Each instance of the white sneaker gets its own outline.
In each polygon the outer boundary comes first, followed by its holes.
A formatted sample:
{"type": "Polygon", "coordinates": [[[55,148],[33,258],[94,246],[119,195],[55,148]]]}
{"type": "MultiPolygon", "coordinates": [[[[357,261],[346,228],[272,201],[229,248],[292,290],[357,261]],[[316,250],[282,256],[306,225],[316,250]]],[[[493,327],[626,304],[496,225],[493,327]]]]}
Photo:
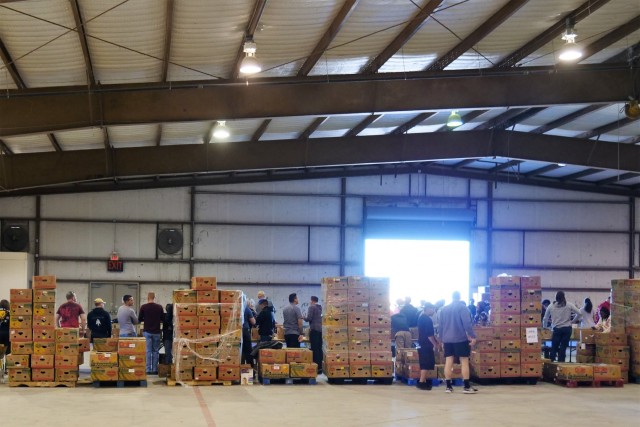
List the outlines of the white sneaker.
{"type": "Polygon", "coordinates": [[[464,394],[474,394],[478,392],[478,390],[472,387],[468,387],[470,388],[464,388],[463,391],[464,394]]]}
{"type": "Polygon", "coordinates": [[[446,388],[445,392],[448,393],[453,393],[453,391],[454,391],[452,387],[446,387],[446,388]]]}

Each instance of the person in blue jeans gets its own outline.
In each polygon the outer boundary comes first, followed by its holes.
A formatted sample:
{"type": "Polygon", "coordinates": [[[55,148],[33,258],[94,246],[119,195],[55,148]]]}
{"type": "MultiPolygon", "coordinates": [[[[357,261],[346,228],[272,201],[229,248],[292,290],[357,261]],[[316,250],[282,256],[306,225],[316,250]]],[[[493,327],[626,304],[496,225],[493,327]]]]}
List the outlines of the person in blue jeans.
{"type": "Polygon", "coordinates": [[[558,291],[554,302],[547,309],[544,316],[542,324],[547,325],[550,319],[552,334],[552,346],[550,356],[552,361],[565,362],[566,356],[566,352],[572,333],[572,323],[579,321],[581,317],[579,309],[574,304],[567,302],[563,291],[558,291]],[[575,313],[575,318],[571,318],[575,313]]]}
{"type": "Polygon", "coordinates": [[[160,346],[162,334],[162,324],[164,316],[163,307],[159,304],[155,303],[155,292],[149,292],[146,304],[142,305],[139,312],[139,321],[144,322],[143,335],[146,340],[146,370],[148,375],[158,375],[158,363],[160,346]]]}

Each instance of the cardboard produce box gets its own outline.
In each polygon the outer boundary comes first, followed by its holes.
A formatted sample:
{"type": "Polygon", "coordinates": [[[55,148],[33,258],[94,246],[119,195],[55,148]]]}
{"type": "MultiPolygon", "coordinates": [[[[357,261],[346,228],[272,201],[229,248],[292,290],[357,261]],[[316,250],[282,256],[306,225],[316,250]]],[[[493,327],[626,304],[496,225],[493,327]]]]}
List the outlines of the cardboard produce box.
{"type": "Polygon", "coordinates": [[[77,382],[78,378],[79,372],[78,370],[66,369],[55,369],[55,382],[77,382]]]}
{"type": "Polygon", "coordinates": [[[10,329],[30,329],[33,327],[32,322],[32,316],[26,315],[19,315],[17,316],[10,316],[9,325],[10,329]]]}
{"type": "Polygon", "coordinates": [[[192,381],[194,377],[194,367],[181,367],[178,369],[174,364],[171,370],[170,377],[172,380],[183,381],[192,381]]]}
{"type": "Polygon", "coordinates": [[[55,342],[55,328],[51,327],[45,327],[41,328],[33,328],[32,335],[34,341],[45,342],[55,342]]]}
{"type": "Polygon", "coordinates": [[[630,350],[628,346],[619,346],[615,345],[607,346],[600,346],[596,345],[596,357],[613,358],[629,358],[630,350]]]}
{"type": "Polygon", "coordinates": [[[560,380],[593,381],[593,365],[582,364],[549,362],[545,362],[543,365],[543,374],[545,378],[552,380],[558,379],[560,380]]]}
{"type": "Polygon", "coordinates": [[[506,365],[515,364],[520,365],[521,361],[521,353],[513,352],[504,352],[500,353],[500,364],[502,365],[506,365]]]}
{"type": "Polygon", "coordinates": [[[55,381],[55,372],[53,368],[31,368],[31,380],[34,382],[51,382],[55,381]]]}
{"type": "Polygon", "coordinates": [[[351,340],[367,340],[367,342],[370,338],[370,328],[366,327],[356,327],[358,326],[351,327],[351,325],[348,329],[348,339],[351,340]]]}
{"type": "Polygon", "coordinates": [[[324,315],[328,316],[343,315],[347,315],[349,311],[349,304],[347,303],[339,303],[335,304],[332,304],[325,307],[323,307],[324,311],[324,315]]]}
{"type": "Polygon", "coordinates": [[[618,380],[622,378],[622,373],[620,365],[595,364],[593,366],[593,374],[594,380],[613,381],[618,380]]]}
{"type": "Polygon", "coordinates": [[[504,353],[507,352],[520,352],[521,348],[521,342],[520,338],[515,340],[500,340],[500,351],[504,353]]]}
{"type": "Polygon", "coordinates": [[[595,356],[593,355],[582,355],[578,354],[577,356],[576,354],[576,363],[592,364],[595,363],[595,356]]]}
{"type": "MultiPolygon", "coordinates": [[[[55,303],[33,303],[33,317],[37,316],[41,317],[50,316],[48,317],[55,316],[56,309],[55,303]]],[[[52,324],[51,326],[56,326],[52,324]]]]}
{"type": "Polygon", "coordinates": [[[219,290],[219,302],[223,304],[232,304],[240,302],[242,295],[242,291],[238,290],[219,290]]]}
{"type": "Polygon", "coordinates": [[[323,289],[329,289],[327,290],[338,289],[348,289],[348,276],[340,276],[338,277],[325,277],[321,279],[321,284],[323,289]]]}
{"type": "MultiPolygon", "coordinates": [[[[472,351],[470,359],[471,363],[479,365],[499,365],[501,358],[501,353],[497,352],[488,353],[482,352],[472,351]]],[[[514,352],[509,354],[515,354],[514,352]]]]}
{"type": "Polygon", "coordinates": [[[290,375],[290,365],[286,363],[284,364],[276,364],[260,363],[260,368],[259,372],[261,377],[266,378],[273,379],[288,378],[290,375]]]}
{"type": "Polygon", "coordinates": [[[542,363],[522,363],[520,366],[520,377],[542,378],[542,363]]]}
{"type": "Polygon", "coordinates": [[[349,369],[349,365],[346,363],[324,363],[323,371],[328,378],[349,378],[350,373],[349,369]]]}
{"type": "Polygon", "coordinates": [[[32,285],[33,289],[56,289],[56,276],[32,276],[32,285]]]}
{"type": "MultiPolygon", "coordinates": [[[[75,356],[59,355],[54,355],[54,368],[57,369],[67,370],[72,369],[77,369],[78,365],[78,360],[75,356]]],[[[116,361],[117,363],[117,358],[116,361]]]]}
{"type": "Polygon", "coordinates": [[[10,354],[6,356],[6,368],[30,368],[30,355],[10,354]]]}
{"type": "MultiPolygon", "coordinates": [[[[393,365],[377,365],[371,364],[371,373],[372,377],[377,378],[388,378],[393,377],[393,365]]],[[[436,378],[435,371],[429,371],[435,376],[428,376],[428,378],[436,378]]]]}
{"type": "Polygon", "coordinates": [[[501,344],[501,340],[497,339],[492,340],[477,341],[475,347],[475,351],[482,353],[484,352],[489,353],[493,353],[500,352],[501,344]]]}
{"type": "Polygon", "coordinates": [[[55,328],[55,341],[61,343],[63,342],[74,343],[78,342],[79,336],[79,328],[55,328]]]}
{"type": "Polygon", "coordinates": [[[477,326],[473,328],[477,341],[491,340],[495,339],[499,337],[499,332],[497,332],[497,328],[493,327],[481,327],[477,326]]]}
{"type": "Polygon", "coordinates": [[[33,341],[32,329],[30,328],[28,329],[10,329],[10,333],[9,338],[11,343],[18,342],[29,342],[33,341]]]}
{"type": "Polygon", "coordinates": [[[33,289],[33,303],[55,303],[56,299],[56,290],[46,289],[33,289]]]}
{"type": "Polygon", "coordinates": [[[31,289],[9,289],[10,299],[10,303],[31,303],[33,300],[33,294],[31,289]]]}
{"type": "Polygon", "coordinates": [[[627,345],[627,337],[626,333],[619,333],[611,332],[609,333],[604,333],[596,334],[595,339],[596,345],[601,346],[623,346],[627,345]]]}
{"type": "Polygon", "coordinates": [[[348,363],[349,359],[349,355],[348,351],[324,351],[324,360],[328,363],[333,364],[348,363]]]}
{"type": "Polygon", "coordinates": [[[10,383],[21,382],[31,382],[31,368],[11,368],[7,370],[8,374],[8,378],[10,383]]]}
{"type": "Polygon", "coordinates": [[[293,378],[317,378],[317,365],[314,363],[289,363],[290,377],[293,378]]]}
{"type": "Polygon", "coordinates": [[[11,317],[19,315],[33,315],[33,304],[29,302],[11,302],[10,305],[10,315],[11,317]]]}
{"type": "Polygon", "coordinates": [[[285,351],[286,359],[286,363],[311,363],[313,359],[313,352],[308,349],[303,349],[287,348],[283,351],[285,351]]]}
{"type": "Polygon", "coordinates": [[[493,301],[491,304],[491,312],[493,316],[501,314],[521,314],[521,307],[520,302],[516,300],[514,301],[504,301],[498,300],[500,301],[493,301]]]}
{"type": "MultiPolygon", "coordinates": [[[[11,342],[11,354],[16,355],[29,355],[34,353],[34,342],[11,342]]],[[[52,346],[53,350],[52,355],[55,351],[55,347],[52,346]]]]}
{"type": "Polygon", "coordinates": [[[118,352],[118,344],[119,338],[94,338],[93,343],[93,349],[98,352],[118,352]]]}
{"type": "Polygon", "coordinates": [[[349,352],[366,352],[370,351],[370,342],[367,340],[350,340],[349,343],[349,352]]]}
{"type": "Polygon", "coordinates": [[[218,379],[222,381],[240,381],[240,365],[218,365],[218,379]]]}
{"type": "Polygon", "coordinates": [[[146,367],[119,367],[118,372],[118,380],[127,381],[135,381],[146,380],[147,376],[146,375],[146,367]]]}
{"type": "Polygon", "coordinates": [[[187,290],[181,289],[183,290],[173,290],[173,303],[197,303],[197,294],[196,290],[187,290]]]}
{"type": "Polygon", "coordinates": [[[284,349],[260,349],[259,353],[259,357],[258,359],[260,363],[275,364],[282,364],[286,363],[286,359],[287,355],[284,349]]]}
{"type": "Polygon", "coordinates": [[[201,276],[203,277],[191,277],[191,289],[200,290],[202,291],[207,290],[215,290],[217,287],[217,281],[216,277],[210,276],[212,277],[207,277],[201,276]]]}
{"type": "Polygon", "coordinates": [[[322,316],[322,325],[325,326],[343,327],[345,328],[349,326],[348,319],[348,315],[328,315],[326,316],[322,316]]]}
{"type": "Polygon", "coordinates": [[[80,347],[78,343],[64,342],[56,342],[55,345],[55,355],[64,355],[73,356],[77,357],[80,354],[79,349],[80,347]]]}
{"type": "Polygon", "coordinates": [[[349,373],[351,378],[369,378],[372,376],[371,365],[350,365],[349,369],[349,373]]]}
{"type": "Polygon", "coordinates": [[[54,355],[33,355],[31,358],[31,369],[54,369],[54,355]]]}
{"type": "Polygon", "coordinates": [[[520,328],[519,326],[504,326],[502,327],[496,327],[497,337],[502,340],[508,340],[521,339],[522,333],[523,335],[524,328],[520,328]]]}
{"type": "Polygon", "coordinates": [[[194,368],[193,379],[199,381],[213,381],[217,380],[217,367],[211,366],[200,366],[194,368]]]}
{"type": "Polygon", "coordinates": [[[473,364],[475,365],[471,365],[471,371],[472,375],[478,378],[500,378],[501,373],[499,364],[483,365],[477,365],[473,364]]]}
{"type": "Polygon", "coordinates": [[[146,353],[146,338],[120,338],[118,341],[118,354],[142,354],[146,353]]]}
{"type": "Polygon", "coordinates": [[[33,318],[33,327],[39,328],[42,327],[54,327],[55,325],[55,318],[54,314],[48,314],[44,315],[34,315],[33,318]]]}
{"type": "Polygon", "coordinates": [[[513,364],[508,364],[506,365],[500,365],[500,377],[503,378],[516,378],[521,376],[520,364],[511,365],[513,364]]]}
{"type": "Polygon", "coordinates": [[[118,354],[118,365],[120,368],[139,367],[146,367],[146,354],[142,354],[128,355],[118,354]]]}

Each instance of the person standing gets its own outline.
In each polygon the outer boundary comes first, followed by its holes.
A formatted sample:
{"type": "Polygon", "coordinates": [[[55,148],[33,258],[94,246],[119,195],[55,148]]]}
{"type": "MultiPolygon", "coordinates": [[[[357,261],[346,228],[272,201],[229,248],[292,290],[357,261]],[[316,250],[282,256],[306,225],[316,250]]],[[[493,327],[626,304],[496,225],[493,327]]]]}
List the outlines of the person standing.
{"type": "MultiPolygon", "coordinates": [[[[275,316],[275,309],[270,299],[266,296],[265,292],[261,290],[257,293],[257,297],[258,301],[264,299],[268,301],[268,305],[271,309],[272,312],[275,316]]],[[[261,309],[260,304],[259,302],[258,305],[255,309],[256,313],[256,318],[259,313],[260,313],[261,309]]]]}
{"type": "Polygon", "coordinates": [[[551,361],[556,361],[556,356],[558,362],[565,362],[566,356],[566,350],[568,346],[572,332],[572,322],[581,320],[580,311],[574,304],[567,302],[563,291],[556,292],[556,299],[547,309],[543,321],[543,325],[547,325],[548,320],[551,322],[552,336],[552,346],[550,354],[551,361]],[[576,314],[576,318],[572,321],[572,314],[576,314]]]}
{"type": "Polygon", "coordinates": [[[258,303],[257,309],[258,313],[256,320],[256,324],[260,338],[260,342],[268,342],[272,340],[273,335],[275,332],[275,322],[272,307],[267,304],[269,304],[267,299],[260,299],[258,303]]]}
{"type": "Polygon", "coordinates": [[[307,311],[307,314],[304,320],[308,322],[310,327],[309,337],[312,353],[313,351],[313,362],[317,365],[318,373],[322,373],[322,362],[323,358],[322,349],[322,306],[318,302],[319,300],[317,296],[311,296],[310,301],[310,305],[307,311]]]}
{"type": "Polygon", "coordinates": [[[418,389],[425,390],[432,390],[432,383],[428,376],[428,372],[435,370],[435,358],[434,347],[438,345],[431,317],[435,312],[435,306],[430,303],[424,303],[423,310],[418,319],[418,342],[420,347],[418,348],[420,368],[420,378],[416,385],[418,389]]]}
{"type": "Polygon", "coordinates": [[[611,308],[611,297],[610,295],[607,299],[598,305],[597,310],[594,317],[595,322],[598,323],[600,319],[599,315],[601,308],[605,307],[608,311],[610,314],[611,308]]]}
{"type": "Polygon", "coordinates": [[[10,346],[10,304],[8,300],[4,299],[0,301],[0,345],[3,345],[5,348],[5,354],[10,354],[11,351],[10,346]]]}
{"type": "Polygon", "coordinates": [[[446,393],[453,393],[451,374],[454,362],[454,358],[459,358],[462,370],[462,374],[464,382],[464,393],[469,394],[477,393],[477,389],[470,386],[470,376],[469,359],[471,348],[476,343],[476,337],[472,327],[470,312],[462,300],[460,294],[457,290],[452,296],[453,301],[442,308],[439,315],[440,335],[440,340],[443,344],[445,359],[445,367],[446,393]]]}
{"type": "Polygon", "coordinates": [[[419,313],[419,310],[411,304],[411,297],[406,297],[404,306],[402,308],[399,313],[404,315],[406,317],[409,329],[417,326],[417,321],[419,313]]]}
{"type": "Polygon", "coordinates": [[[300,309],[298,306],[298,300],[296,292],[289,295],[289,300],[290,304],[285,308],[283,310],[283,322],[285,341],[287,348],[300,348],[300,342],[302,339],[302,333],[303,317],[300,309]]]}
{"type": "Polygon", "coordinates": [[[66,295],[67,302],[61,305],[57,311],[55,322],[56,326],[64,328],[80,328],[80,336],[84,336],[86,329],[86,315],[81,305],[77,303],[77,301],[75,293],[70,291],[66,295]]]}
{"type": "Polygon", "coordinates": [[[166,304],[166,313],[163,322],[163,343],[165,351],[165,356],[164,363],[170,365],[173,361],[172,355],[173,341],[173,304],[166,304]]]}
{"type": "Polygon", "coordinates": [[[104,309],[105,301],[100,298],[96,298],[94,301],[95,308],[88,313],[87,318],[87,323],[88,327],[91,332],[91,342],[93,343],[94,338],[110,338],[112,333],[112,326],[110,314],[104,309]]]}
{"type": "Polygon", "coordinates": [[[252,350],[251,333],[251,328],[255,325],[256,321],[252,311],[250,305],[247,300],[245,305],[243,318],[242,339],[242,349],[241,364],[249,364],[253,366],[253,358],[251,355],[252,350]]]}
{"type": "Polygon", "coordinates": [[[162,328],[162,324],[164,317],[163,309],[161,305],[155,302],[155,292],[149,292],[147,298],[147,303],[142,305],[139,312],[139,322],[144,322],[143,331],[143,335],[146,340],[146,368],[147,374],[154,375],[158,375],[158,365],[162,328]]]}
{"type": "Polygon", "coordinates": [[[121,337],[136,337],[136,332],[135,325],[139,323],[135,311],[132,307],[134,304],[134,298],[130,295],[123,295],[123,305],[118,308],[117,318],[120,330],[119,335],[121,337]]]}
{"type": "Polygon", "coordinates": [[[591,302],[590,298],[585,298],[583,307],[580,310],[580,317],[581,315],[580,326],[583,328],[590,328],[595,327],[596,323],[594,319],[594,313],[592,301],[591,302]]]}

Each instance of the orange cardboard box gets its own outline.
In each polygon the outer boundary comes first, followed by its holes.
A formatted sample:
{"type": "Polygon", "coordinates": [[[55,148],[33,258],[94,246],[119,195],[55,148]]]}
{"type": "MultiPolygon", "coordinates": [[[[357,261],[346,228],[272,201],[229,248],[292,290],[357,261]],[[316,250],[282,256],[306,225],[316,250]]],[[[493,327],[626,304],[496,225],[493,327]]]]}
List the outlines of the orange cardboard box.
{"type": "Polygon", "coordinates": [[[324,341],[323,345],[325,351],[335,351],[348,352],[349,348],[349,342],[348,340],[346,341],[324,341]]]}
{"type": "Polygon", "coordinates": [[[98,352],[118,352],[118,338],[94,338],[93,343],[94,350],[98,352]]]}
{"type": "Polygon", "coordinates": [[[349,378],[350,372],[348,363],[325,363],[323,367],[323,371],[328,378],[349,378]]]}
{"type": "Polygon", "coordinates": [[[542,377],[542,363],[522,363],[520,369],[520,375],[523,377],[531,377],[538,378],[542,377]]]}
{"type": "Polygon", "coordinates": [[[41,369],[54,368],[54,355],[33,355],[31,358],[31,369],[41,369]]]}
{"type": "Polygon", "coordinates": [[[181,367],[178,371],[175,366],[175,365],[171,368],[171,373],[170,375],[171,379],[179,381],[189,381],[193,380],[194,368],[192,367],[183,368],[181,367]]]}
{"type": "Polygon", "coordinates": [[[74,343],[78,342],[79,336],[79,328],[55,328],[55,342],[65,342],[74,343]]]}
{"type": "Polygon", "coordinates": [[[56,291],[49,289],[33,289],[33,303],[55,303],[56,299],[56,291]]]}
{"type": "Polygon", "coordinates": [[[9,383],[27,382],[31,382],[31,368],[12,368],[8,370],[9,383]]]}
{"type": "Polygon", "coordinates": [[[76,382],[78,379],[79,370],[75,369],[55,369],[55,382],[76,382]]]}
{"type": "Polygon", "coordinates": [[[391,365],[373,365],[372,363],[371,370],[372,377],[377,378],[384,378],[393,377],[393,366],[391,365]]]}
{"type": "Polygon", "coordinates": [[[10,289],[9,294],[10,292],[10,303],[32,303],[33,299],[32,289],[10,289]]]}
{"type": "Polygon", "coordinates": [[[521,306],[519,301],[514,301],[498,300],[500,301],[495,301],[491,303],[491,310],[492,316],[499,314],[520,314],[521,310],[521,306]]]}
{"type": "Polygon", "coordinates": [[[174,331],[175,338],[181,338],[190,339],[192,340],[197,338],[198,330],[196,329],[181,329],[177,331],[174,331]]]}
{"type": "Polygon", "coordinates": [[[200,303],[218,303],[219,301],[219,292],[216,290],[197,290],[197,302],[200,303]]]}
{"type": "Polygon", "coordinates": [[[259,359],[258,359],[260,363],[277,364],[282,364],[286,363],[287,355],[286,351],[283,349],[278,350],[276,349],[260,349],[259,354],[259,359]]]}
{"type": "Polygon", "coordinates": [[[390,351],[372,351],[374,350],[370,351],[370,356],[371,364],[373,365],[377,363],[386,362],[391,362],[392,360],[392,352],[390,351]]]}
{"type": "MultiPolygon", "coordinates": [[[[38,355],[45,354],[56,354],[56,343],[54,342],[43,342],[37,341],[33,343],[33,354],[40,354],[38,355]]],[[[75,356],[77,355],[72,355],[75,356]]]]}
{"type": "Polygon", "coordinates": [[[11,342],[29,342],[33,341],[32,329],[10,329],[10,335],[9,337],[11,342]]]}
{"type": "MultiPolygon", "coordinates": [[[[198,329],[196,333],[197,340],[198,339],[211,338],[215,338],[215,337],[220,335],[220,330],[218,329],[212,328],[210,329],[198,329]]],[[[206,341],[209,343],[216,343],[220,338],[216,339],[218,340],[213,339],[210,341],[206,341]]]]}
{"type": "Polygon", "coordinates": [[[371,351],[370,348],[370,342],[367,340],[350,340],[349,343],[349,352],[367,352],[371,351]]]}
{"type": "MultiPolygon", "coordinates": [[[[520,326],[521,318],[521,314],[492,314],[491,321],[494,326],[498,326],[502,327],[507,326],[520,326]]],[[[538,320],[540,317],[538,315],[538,320]]]]}
{"type": "Polygon", "coordinates": [[[94,381],[117,381],[119,377],[119,369],[117,365],[113,366],[106,365],[104,366],[95,366],[91,368],[91,379],[94,381]]]}
{"type": "Polygon", "coordinates": [[[33,354],[34,350],[34,343],[32,342],[13,342],[11,345],[11,354],[16,355],[28,355],[33,354]]]}
{"type": "Polygon", "coordinates": [[[501,344],[501,340],[495,339],[493,340],[477,341],[475,347],[475,351],[480,352],[493,353],[500,352],[501,344]]]}
{"type": "Polygon", "coordinates": [[[88,338],[80,338],[78,339],[79,347],[79,352],[82,353],[90,351],[90,339],[88,338]]]}
{"type": "Polygon", "coordinates": [[[197,316],[198,312],[199,305],[195,303],[175,303],[174,306],[174,310],[178,318],[185,316],[197,316]]]}
{"type": "Polygon", "coordinates": [[[371,367],[371,365],[362,364],[364,365],[357,364],[359,365],[350,365],[349,370],[350,377],[355,378],[368,378],[372,376],[371,367]]]}
{"type": "Polygon", "coordinates": [[[220,290],[219,293],[219,299],[220,303],[237,303],[241,302],[242,292],[243,291],[237,290],[220,290]]]}
{"type": "Polygon", "coordinates": [[[26,315],[19,315],[17,316],[10,316],[9,327],[12,329],[32,329],[32,316],[26,315]]]}
{"type": "Polygon", "coordinates": [[[219,329],[220,327],[220,317],[218,316],[198,316],[198,329],[219,329]]]}
{"type": "Polygon", "coordinates": [[[41,328],[33,328],[33,337],[34,341],[47,342],[55,342],[55,327],[43,327],[41,328]]]}
{"type": "Polygon", "coordinates": [[[33,276],[32,281],[32,285],[33,289],[56,289],[56,276],[33,276]]]}
{"type": "Polygon", "coordinates": [[[10,354],[6,356],[6,368],[30,368],[30,355],[24,355],[10,354]]]}
{"type": "Polygon", "coordinates": [[[370,335],[370,339],[371,341],[378,340],[386,340],[390,341],[391,339],[391,330],[390,328],[382,327],[383,328],[377,327],[372,327],[369,329],[370,335]]]}
{"type": "Polygon", "coordinates": [[[146,367],[119,367],[118,372],[118,379],[125,381],[135,381],[146,380],[146,367]]]}
{"type": "Polygon", "coordinates": [[[274,364],[260,363],[259,370],[261,377],[265,378],[274,379],[289,378],[290,374],[290,365],[286,363],[284,364],[274,364]]]}
{"type": "Polygon", "coordinates": [[[218,365],[218,379],[224,381],[240,381],[240,365],[218,365]]]}
{"type": "Polygon", "coordinates": [[[54,327],[55,325],[55,318],[53,314],[49,315],[34,315],[33,318],[33,327],[35,328],[48,327],[54,327]]]}
{"type": "Polygon", "coordinates": [[[196,314],[199,316],[220,316],[220,306],[219,304],[209,303],[204,303],[202,304],[197,304],[197,310],[196,314]]]}
{"type": "Polygon", "coordinates": [[[349,364],[352,365],[370,365],[371,363],[370,352],[349,352],[349,364]]]}
{"type": "Polygon", "coordinates": [[[471,363],[478,365],[496,365],[500,364],[501,357],[501,353],[497,352],[488,353],[473,351],[471,355],[471,363]]]}
{"type": "Polygon", "coordinates": [[[197,292],[194,290],[173,290],[173,303],[197,303],[197,292]]]}
{"type": "Polygon", "coordinates": [[[32,381],[37,382],[44,382],[55,381],[55,372],[53,368],[31,368],[31,377],[32,381]]]}
{"type": "Polygon", "coordinates": [[[194,380],[207,381],[213,381],[217,379],[217,367],[213,366],[198,366],[194,368],[194,380]]]}
{"type": "Polygon", "coordinates": [[[120,338],[118,342],[118,354],[146,354],[146,342],[145,338],[120,338]]]}
{"type": "Polygon", "coordinates": [[[349,355],[348,351],[324,351],[324,359],[326,363],[333,364],[348,364],[349,359],[349,355]]]}
{"type": "MultiPolygon", "coordinates": [[[[43,317],[47,316],[54,317],[56,312],[55,303],[33,303],[33,317],[43,317]]],[[[52,326],[54,325],[49,325],[52,326]]]]}
{"type": "Polygon", "coordinates": [[[370,327],[373,328],[390,328],[391,324],[391,320],[389,315],[387,314],[378,314],[374,315],[371,315],[369,321],[370,327]]]}
{"type": "Polygon", "coordinates": [[[474,327],[473,329],[475,334],[478,341],[485,340],[491,340],[495,339],[499,337],[499,333],[497,328],[493,327],[474,327]]]}
{"type": "Polygon", "coordinates": [[[77,369],[78,365],[78,360],[75,356],[61,355],[54,355],[54,368],[57,369],[67,370],[71,369],[72,370],[77,369]]]}
{"type": "Polygon", "coordinates": [[[496,365],[471,365],[472,373],[475,377],[482,378],[500,378],[501,374],[500,365],[496,363],[496,365]]]}
{"type": "Polygon", "coordinates": [[[515,364],[519,365],[521,362],[521,353],[512,352],[506,353],[507,352],[503,352],[501,353],[500,354],[500,364],[503,365],[515,364]]]}
{"type": "Polygon", "coordinates": [[[388,292],[390,285],[390,279],[387,277],[369,277],[369,288],[371,289],[382,290],[387,290],[388,292]]]}
{"type": "Polygon", "coordinates": [[[369,278],[364,276],[348,276],[347,278],[348,288],[351,289],[365,289],[369,288],[369,278]]]}
{"type": "Polygon", "coordinates": [[[322,289],[330,290],[333,289],[348,289],[348,277],[343,276],[341,277],[325,277],[321,279],[321,285],[322,289]]]}
{"type": "Polygon", "coordinates": [[[15,316],[33,315],[33,303],[27,302],[12,302],[10,305],[10,314],[12,317],[15,316]]]}
{"type": "Polygon", "coordinates": [[[118,364],[119,368],[146,367],[146,354],[118,354],[118,364]]]}
{"type": "Polygon", "coordinates": [[[217,281],[216,277],[192,277],[191,282],[191,288],[197,290],[215,290],[217,286],[217,281]]]}
{"type": "Polygon", "coordinates": [[[348,324],[350,330],[353,328],[359,328],[368,327],[369,325],[369,315],[355,314],[348,314],[347,318],[348,324]]]}
{"type": "Polygon", "coordinates": [[[70,343],[64,342],[62,343],[55,343],[55,355],[66,355],[73,356],[77,357],[80,354],[79,349],[79,343],[70,343]]]}
{"type": "Polygon", "coordinates": [[[505,365],[501,365],[500,373],[500,377],[503,378],[507,378],[520,377],[521,372],[520,367],[520,365],[516,364],[515,365],[509,364],[505,365]]]}
{"type": "Polygon", "coordinates": [[[370,297],[370,293],[369,289],[363,288],[349,288],[347,294],[347,298],[348,302],[369,302],[370,297]]]}
{"type": "Polygon", "coordinates": [[[290,377],[293,378],[317,378],[317,365],[314,363],[292,363],[289,365],[290,377]]]}

